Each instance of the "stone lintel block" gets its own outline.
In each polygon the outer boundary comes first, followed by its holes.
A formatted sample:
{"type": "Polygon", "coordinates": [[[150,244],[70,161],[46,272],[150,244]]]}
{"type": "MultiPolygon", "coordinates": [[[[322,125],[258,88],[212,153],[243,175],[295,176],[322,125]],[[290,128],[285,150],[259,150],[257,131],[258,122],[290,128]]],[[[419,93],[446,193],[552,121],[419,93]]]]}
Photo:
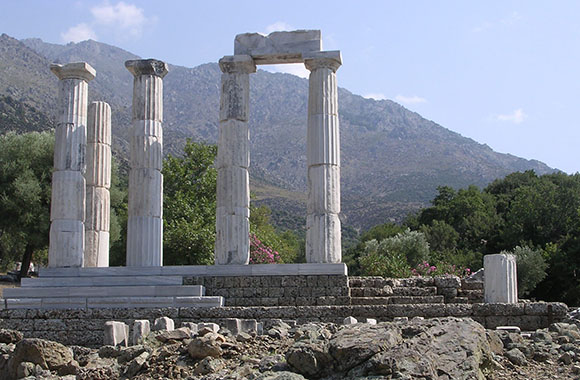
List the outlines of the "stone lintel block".
{"type": "Polygon", "coordinates": [[[110,194],[108,189],[101,187],[87,186],[86,191],[86,206],[85,229],[88,230],[109,231],[110,223],[110,194]]]}
{"type": "Polygon", "coordinates": [[[109,231],[104,231],[86,230],[85,235],[84,267],[109,267],[109,246],[110,236],[109,231]]]}
{"type": "Polygon", "coordinates": [[[248,55],[242,54],[236,54],[232,56],[226,56],[222,57],[219,61],[220,70],[224,73],[237,73],[248,74],[256,72],[256,66],[252,57],[248,55]]]}
{"type": "Polygon", "coordinates": [[[87,131],[87,143],[98,143],[107,145],[111,145],[111,108],[106,102],[96,101],[90,104],[88,108],[87,131]]]}
{"type": "Polygon", "coordinates": [[[217,214],[216,219],[216,247],[215,258],[216,264],[221,265],[232,264],[245,265],[249,263],[249,220],[246,216],[217,214]]]}
{"type": "Polygon", "coordinates": [[[58,220],[77,220],[82,222],[85,218],[85,180],[82,174],[78,171],[54,171],[52,178],[51,209],[51,221],[58,220]]]}
{"type": "Polygon", "coordinates": [[[133,136],[151,136],[155,137],[162,138],[163,134],[163,123],[159,121],[153,120],[147,119],[149,120],[133,120],[130,134],[133,136]]]}
{"type": "Polygon", "coordinates": [[[163,122],[163,81],[161,77],[152,75],[135,76],[133,89],[132,118],[134,121],[139,120],[154,120],[159,122],[163,122]]]}
{"type": "Polygon", "coordinates": [[[48,263],[48,267],[82,267],[84,258],[83,256],[84,246],[84,222],[76,220],[53,220],[50,227],[48,263]]]}
{"type": "Polygon", "coordinates": [[[308,168],[308,196],[307,209],[309,214],[322,214],[329,213],[338,214],[341,210],[340,199],[341,201],[340,184],[340,167],[335,165],[320,165],[318,166],[312,166],[308,168]]]}
{"type": "Polygon", "coordinates": [[[234,43],[234,54],[246,54],[252,56],[258,64],[299,63],[303,61],[302,57],[305,53],[320,51],[322,48],[322,40],[320,30],[298,30],[294,31],[284,31],[274,32],[267,35],[256,33],[247,33],[236,35],[234,43]]]}
{"type": "Polygon", "coordinates": [[[234,119],[229,119],[220,122],[219,127],[218,150],[216,164],[216,168],[233,167],[249,168],[250,162],[250,137],[248,124],[247,122],[234,119]]]}
{"type": "Polygon", "coordinates": [[[20,299],[14,298],[10,298],[4,300],[6,304],[6,309],[10,310],[11,309],[40,309],[41,307],[42,299],[38,298],[26,298],[20,299]]]}
{"type": "Polygon", "coordinates": [[[87,186],[93,185],[103,187],[110,188],[111,182],[111,146],[109,145],[98,143],[88,143],[86,150],[86,168],[85,177],[87,186]]]}
{"type": "Polygon", "coordinates": [[[198,331],[202,330],[202,329],[206,328],[210,330],[214,333],[218,333],[220,329],[220,327],[218,324],[214,323],[209,323],[206,322],[202,323],[198,323],[198,331]]]}
{"type": "Polygon", "coordinates": [[[131,169],[129,176],[128,211],[130,216],[151,217],[162,218],[163,186],[163,175],[159,170],[151,168],[140,168],[138,169],[131,169]]]}
{"type": "Polygon", "coordinates": [[[329,214],[308,214],[307,219],[306,244],[306,259],[308,263],[341,263],[341,223],[337,214],[327,213],[329,214]]]}
{"type": "Polygon", "coordinates": [[[249,208],[250,200],[249,175],[247,168],[236,167],[218,168],[217,185],[217,206],[223,208],[228,212],[233,214],[236,208],[249,208]]]}
{"type": "Polygon", "coordinates": [[[133,326],[132,340],[132,344],[135,345],[140,344],[143,340],[150,332],[151,331],[150,324],[149,320],[135,320],[133,326]]]}
{"type": "Polygon", "coordinates": [[[105,322],[104,331],[104,345],[119,346],[127,347],[129,343],[129,326],[122,322],[114,321],[105,322]]]}
{"type": "Polygon", "coordinates": [[[171,331],[175,329],[175,327],[174,320],[168,317],[164,316],[156,319],[155,318],[153,329],[155,331],[160,331],[162,330],[167,331],[171,331]]]}
{"type": "Polygon", "coordinates": [[[308,70],[313,71],[320,69],[328,69],[335,73],[342,64],[342,57],[340,51],[320,51],[316,52],[312,52],[303,55],[305,65],[308,70]]]}
{"type": "Polygon", "coordinates": [[[58,171],[65,170],[84,172],[86,168],[85,164],[86,146],[86,127],[84,124],[72,123],[60,123],[56,126],[55,133],[54,162],[54,169],[58,171]]]}
{"type": "Polygon", "coordinates": [[[516,260],[515,255],[505,254],[496,254],[494,255],[485,255],[484,258],[484,298],[486,303],[518,303],[516,260]]]}
{"type": "Polygon", "coordinates": [[[250,334],[257,334],[257,321],[254,319],[243,319],[241,320],[240,321],[241,331],[250,334]]]}
{"type": "Polygon", "coordinates": [[[162,249],[163,235],[163,222],[161,218],[149,216],[129,216],[127,226],[127,266],[140,267],[161,266],[163,261],[163,253],[162,249]]]}
{"type": "Polygon", "coordinates": [[[140,60],[129,60],[125,62],[125,66],[135,77],[140,76],[149,75],[153,75],[162,78],[169,72],[168,64],[162,61],[154,59],[142,59],[140,60]]]}
{"type": "Polygon", "coordinates": [[[326,164],[333,165],[340,165],[340,135],[338,117],[334,115],[311,115],[308,117],[307,140],[307,166],[326,164]]]}
{"type": "Polygon", "coordinates": [[[63,65],[61,64],[51,64],[50,69],[60,80],[69,79],[80,79],[88,82],[95,78],[96,74],[96,70],[92,66],[85,62],[74,62],[63,65]]]}
{"type": "Polygon", "coordinates": [[[149,168],[161,171],[163,163],[163,144],[162,137],[150,136],[136,136],[134,135],[130,137],[130,167],[133,169],[145,169],[149,168]]]}
{"type": "Polygon", "coordinates": [[[226,318],[224,321],[224,327],[230,331],[233,335],[237,335],[238,334],[242,331],[241,328],[241,323],[240,319],[236,318],[226,318]]]}
{"type": "Polygon", "coordinates": [[[249,115],[250,91],[249,75],[248,73],[240,72],[223,72],[221,79],[221,85],[220,108],[219,120],[224,121],[230,119],[234,119],[242,121],[249,121],[249,115]]]}

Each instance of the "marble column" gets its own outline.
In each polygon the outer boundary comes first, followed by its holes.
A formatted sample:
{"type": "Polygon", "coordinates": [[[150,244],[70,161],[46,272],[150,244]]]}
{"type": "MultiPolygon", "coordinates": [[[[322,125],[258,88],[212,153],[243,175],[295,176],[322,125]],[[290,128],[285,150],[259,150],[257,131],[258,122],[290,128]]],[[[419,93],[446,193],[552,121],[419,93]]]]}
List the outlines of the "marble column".
{"type": "Polygon", "coordinates": [[[85,176],[86,182],[86,205],[84,267],[109,267],[109,239],[110,217],[110,197],[109,190],[111,183],[111,108],[106,102],[92,102],[89,107],[88,113],[86,162],[87,168],[85,176]]]}
{"type": "Polygon", "coordinates": [[[305,67],[311,71],[309,78],[308,120],[307,131],[307,150],[308,184],[306,251],[306,258],[308,263],[341,263],[341,224],[339,219],[340,207],[340,146],[336,73],[341,64],[340,52],[317,52],[305,57],[305,67]]]}
{"type": "Polygon", "coordinates": [[[130,60],[125,63],[126,68],[134,75],[133,102],[132,111],[133,116],[132,129],[130,135],[130,166],[128,196],[127,255],[126,266],[161,266],[163,262],[162,240],[163,226],[162,216],[163,196],[163,178],[161,173],[163,153],[162,141],[163,103],[163,78],[168,72],[168,65],[160,60],[149,59],[147,60],[130,60]]]}
{"type": "Polygon", "coordinates": [[[96,72],[90,65],[84,62],[77,62],[64,65],[54,64],[50,66],[51,71],[59,78],[59,99],[57,124],[55,134],[54,161],[54,170],[52,178],[51,223],[49,240],[48,267],[83,267],[85,204],[86,196],[84,175],[85,171],[86,135],[88,92],[88,82],[95,78],[96,72]]]}
{"type": "Polygon", "coordinates": [[[247,55],[224,56],[219,62],[222,71],[218,149],[216,164],[218,172],[217,187],[215,264],[249,264],[249,208],[250,200],[248,167],[250,163],[248,118],[249,114],[249,74],[256,72],[256,66],[252,58],[247,55]]]}
{"type": "Polygon", "coordinates": [[[518,303],[517,273],[516,255],[508,254],[484,255],[484,303],[518,303]]]}

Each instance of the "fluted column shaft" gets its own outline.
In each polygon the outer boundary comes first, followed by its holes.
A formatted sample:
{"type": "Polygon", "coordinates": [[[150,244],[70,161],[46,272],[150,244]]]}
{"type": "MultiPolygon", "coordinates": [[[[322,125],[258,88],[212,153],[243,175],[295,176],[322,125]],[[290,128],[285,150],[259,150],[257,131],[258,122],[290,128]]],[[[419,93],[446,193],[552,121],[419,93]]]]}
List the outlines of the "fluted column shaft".
{"type": "Polygon", "coordinates": [[[311,72],[309,78],[309,92],[307,138],[308,187],[306,252],[306,258],[308,263],[341,263],[341,224],[339,219],[340,207],[340,144],[338,110],[338,95],[336,77],[336,71],[341,65],[340,54],[335,52],[321,52],[305,58],[305,65],[311,72]]]}
{"type": "Polygon", "coordinates": [[[134,76],[132,130],[130,134],[130,162],[128,206],[127,245],[127,266],[161,266],[163,262],[163,223],[162,218],[163,196],[163,177],[161,173],[163,153],[162,140],[163,106],[163,78],[168,72],[167,64],[161,61],[150,59],[148,60],[132,60],[125,63],[126,67],[134,76]]]}
{"type": "Polygon", "coordinates": [[[84,174],[85,170],[86,134],[88,91],[88,82],[95,78],[95,70],[85,62],[79,62],[65,65],[51,65],[51,70],[59,79],[59,114],[55,134],[54,161],[54,169],[52,180],[51,221],[49,244],[48,262],[49,267],[83,267],[85,204],[86,199],[84,174]]]}
{"type": "Polygon", "coordinates": [[[109,240],[110,218],[110,195],[109,190],[111,183],[111,108],[106,102],[94,102],[89,105],[87,131],[87,151],[86,158],[87,168],[85,176],[86,182],[86,203],[85,236],[84,267],[109,267],[109,240]]]}
{"type": "Polygon", "coordinates": [[[215,264],[249,264],[249,212],[250,198],[248,169],[250,164],[248,119],[249,113],[249,74],[257,71],[252,57],[244,55],[222,57],[219,63],[222,71],[221,85],[220,116],[217,159],[216,164],[218,172],[217,187],[215,264]]]}

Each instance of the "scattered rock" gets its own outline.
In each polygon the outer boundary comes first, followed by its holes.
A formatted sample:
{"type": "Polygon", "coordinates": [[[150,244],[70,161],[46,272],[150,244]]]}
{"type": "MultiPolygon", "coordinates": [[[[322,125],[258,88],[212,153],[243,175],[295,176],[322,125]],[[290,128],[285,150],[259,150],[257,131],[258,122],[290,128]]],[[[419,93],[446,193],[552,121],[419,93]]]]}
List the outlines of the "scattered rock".
{"type": "Polygon", "coordinates": [[[4,329],[0,329],[0,343],[4,343],[8,344],[13,343],[17,343],[21,340],[23,339],[23,335],[21,332],[14,330],[4,329]]]}
{"type": "Polygon", "coordinates": [[[517,348],[513,348],[505,353],[505,355],[510,361],[511,362],[516,365],[525,365],[526,363],[526,358],[524,354],[517,348]]]}
{"type": "Polygon", "coordinates": [[[167,330],[163,331],[154,338],[162,342],[166,342],[170,340],[178,341],[191,338],[191,332],[189,328],[183,327],[173,330],[167,330]]]}

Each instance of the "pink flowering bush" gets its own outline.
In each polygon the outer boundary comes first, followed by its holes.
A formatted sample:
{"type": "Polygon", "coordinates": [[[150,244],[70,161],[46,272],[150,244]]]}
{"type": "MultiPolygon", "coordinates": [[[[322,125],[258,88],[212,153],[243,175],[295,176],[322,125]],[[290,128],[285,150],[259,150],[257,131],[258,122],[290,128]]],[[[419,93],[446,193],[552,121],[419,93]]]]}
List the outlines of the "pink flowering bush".
{"type": "Polygon", "coordinates": [[[428,261],[424,261],[411,270],[411,271],[414,276],[431,276],[450,275],[454,275],[460,277],[466,277],[471,274],[471,270],[468,268],[462,266],[458,266],[444,262],[441,262],[436,265],[432,265],[427,262],[428,261]]]}
{"type": "Polygon", "coordinates": [[[283,263],[279,253],[271,248],[267,246],[257,238],[256,234],[250,233],[250,257],[249,264],[266,264],[283,263]]]}

